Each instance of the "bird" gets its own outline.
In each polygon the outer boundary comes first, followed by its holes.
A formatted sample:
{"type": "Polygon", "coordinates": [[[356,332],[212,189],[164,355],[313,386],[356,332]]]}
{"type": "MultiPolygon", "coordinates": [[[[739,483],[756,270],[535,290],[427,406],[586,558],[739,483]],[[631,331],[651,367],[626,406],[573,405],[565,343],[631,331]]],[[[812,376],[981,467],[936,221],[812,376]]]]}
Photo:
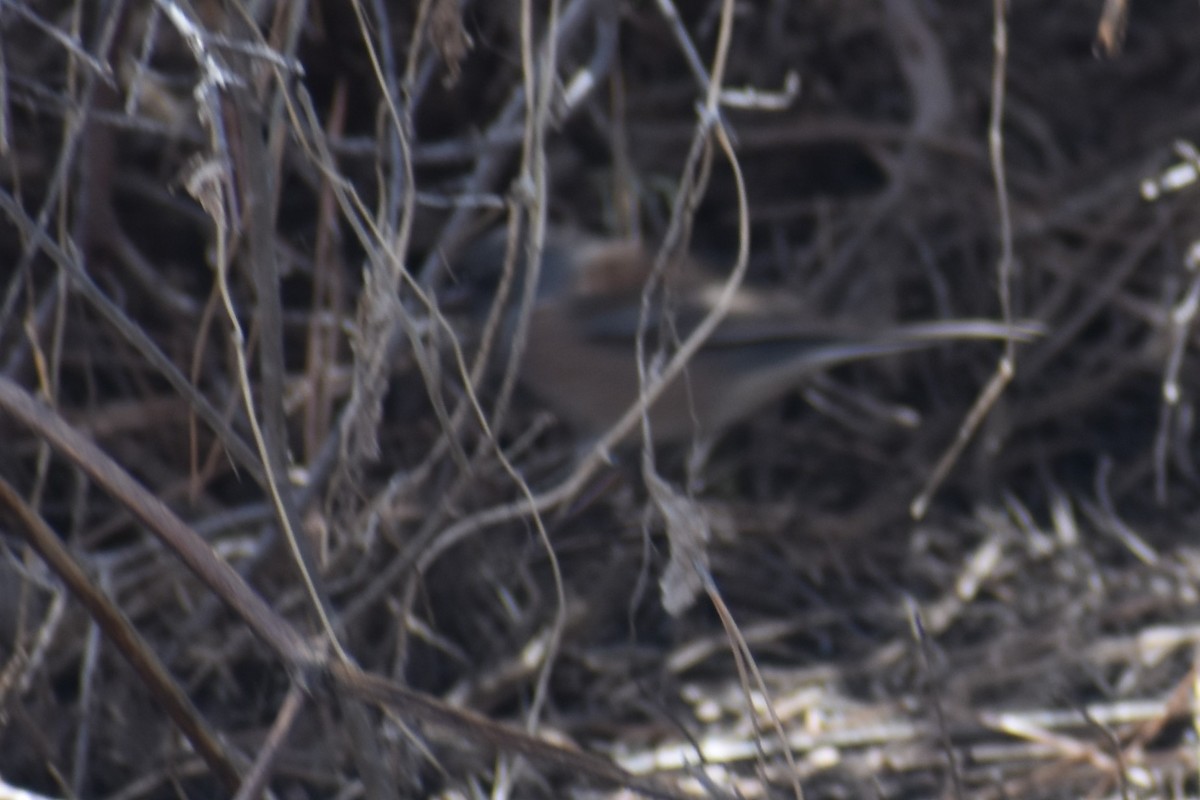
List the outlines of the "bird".
{"type": "MultiPolygon", "coordinates": [[[[527,308],[521,303],[528,269],[525,246],[516,247],[515,281],[508,294],[500,336],[501,350],[512,348],[519,314],[528,314],[518,368],[518,382],[579,434],[589,440],[602,436],[637,402],[641,388],[636,354],[639,331],[644,338],[647,363],[660,343],[683,341],[711,309],[724,281],[693,257],[667,260],[662,282],[662,302],[652,304],[643,320],[642,296],[657,254],[638,239],[601,237],[575,230],[550,228],[545,237],[535,289],[527,308]]],[[[976,318],[895,325],[874,330],[813,318],[812,311],[784,294],[740,287],[727,316],[648,410],[650,438],[655,445],[712,441],[732,425],[753,415],[816,373],[847,362],[904,353],[964,339],[1029,341],[1041,331],[1035,323],[1011,325],[976,318]]],[[[498,230],[482,236],[456,260],[452,272],[466,289],[478,319],[493,303],[508,251],[506,231],[498,230]]]]}

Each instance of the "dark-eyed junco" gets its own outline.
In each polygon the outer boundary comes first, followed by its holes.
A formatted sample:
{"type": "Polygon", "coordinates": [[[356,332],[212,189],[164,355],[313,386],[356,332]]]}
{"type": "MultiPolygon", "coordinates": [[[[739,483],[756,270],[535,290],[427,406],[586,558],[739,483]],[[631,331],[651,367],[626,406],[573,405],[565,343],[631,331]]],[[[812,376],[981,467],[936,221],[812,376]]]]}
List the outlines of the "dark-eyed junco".
{"type": "MultiPolygon", "coordinates": [[[[905,352],[959,339],[1029,339],[1038,332],[1032,325],[1010,326],[983,320],[961,320],[902,325],[872,332],[826,321],[818,322],[791,299],[742,289],[730,313],[650,409],[651,435],[656,443],[710,439],[732,423],[745,419],[816,371],[853,360],[905,352]]],[[[538,282],[529,314],[518,378],[521,382],[583,436],[603,435],[637,400],[640,392],[635,350],[644,288],[656,256],[637,241],[602,239],[575,232],[553,231],[546,236],[538,282]]],[[[655,303],[643,329],[650,355],[664,335],[683,340],[709,311],[722,282],[689,258],[672,262],[665,272],[664,302],[655,303]]],[[[483,307],[491,301],[503,267],[507,244],[503,232],[495,232],[478,241],[456,264],[455,275],[482,295],[483,307]]],[[[507,302],[511,318],[521,306],[523,278],[518,277],[507,302]]],[[[526,273],[524,248],[517,248],[515,265],[519,276],[526,273]]],[[[507,349],[516,326],[510,318],[501,339],[507,349]]]]}

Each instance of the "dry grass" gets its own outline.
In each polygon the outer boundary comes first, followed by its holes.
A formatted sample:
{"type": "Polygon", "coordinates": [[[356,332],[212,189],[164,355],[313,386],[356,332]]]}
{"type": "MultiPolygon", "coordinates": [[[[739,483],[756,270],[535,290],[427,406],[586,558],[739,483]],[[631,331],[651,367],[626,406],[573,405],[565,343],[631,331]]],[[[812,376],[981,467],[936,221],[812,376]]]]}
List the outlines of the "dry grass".
{"type": "Polygon", "coordinates": [[[1140,183],[1196,156],[1173,146],[1196,131],[1198,9],[1183,0],[1133,4],[1121,44],[1122,4],[1014,2],[1003,27],[981,4],[907,1],[684,3],[673,26],[665,3],[566,1],[557,20],[546,2],[302,3],[90,3],[0,4],[0,509],[0,784],[58,797],[274,796],[590,797],[639,792],[666,797],[1185,797],[1199,794],[1194,709],[1200,553],[1192,539],[1197,507],[1193,307],[1200,288],[1189,250],[1200,232],[1192,187],[1146,201],[1140,183]],[[736,280],[795,292],[828,315],[872,322],[1003,315],[1044,321],[1047,335],[1010,353],[973,343],[837,370],[724,437],[691,485],[682,450],[580,449],[572,434],[501,376],[503,353],[476,371],[435,299],[455,282],[446,261],[485,224],[505,219],[670,240],[683,237],[736,280]],[[992,381],[976,430],[964,424],[992,381]]]}

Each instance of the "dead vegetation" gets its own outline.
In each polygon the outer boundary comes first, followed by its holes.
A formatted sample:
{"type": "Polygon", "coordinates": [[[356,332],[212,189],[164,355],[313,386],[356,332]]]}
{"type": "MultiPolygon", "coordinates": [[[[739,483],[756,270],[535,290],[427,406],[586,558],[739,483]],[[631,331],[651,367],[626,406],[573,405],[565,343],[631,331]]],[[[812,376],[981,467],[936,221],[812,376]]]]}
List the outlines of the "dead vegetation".
{"type": "Polygon", "coordinates": [[[0,795],[19,788],[52,797],[509,797],[1046,797],[1186,797],[1199,793],[1194,695],[1200,555],[1192,536],[1197,504],[1194,353],[1198,222],[1193,189],[1198,10],[1194,2],[1014,3],[1006,10],[959,2],[563,2],[281,3],[55,2],[0,3],[0,538],[0,795]],[[972,343],[835,370],[721,439],[697,475],[684,448],[585,447],[502,374],[503,353],[475,372],[460,320],[442,314],[438,300],[457,285],[452,256],[484,227],[514,219],[690,245],[734,280],[797,294],[829,316],[871,322],[979,317],[1041,320],[1046,335],[1011,349],[972,343]]]}

